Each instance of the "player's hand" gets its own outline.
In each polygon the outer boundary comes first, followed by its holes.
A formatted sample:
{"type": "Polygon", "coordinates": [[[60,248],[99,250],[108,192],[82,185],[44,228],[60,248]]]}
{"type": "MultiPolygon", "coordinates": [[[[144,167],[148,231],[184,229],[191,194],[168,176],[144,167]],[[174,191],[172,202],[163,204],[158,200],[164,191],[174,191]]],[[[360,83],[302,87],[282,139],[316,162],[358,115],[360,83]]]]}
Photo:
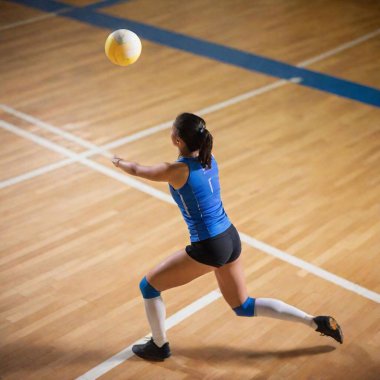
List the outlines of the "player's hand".
{"type": "Polygon", "coordinates": [[[114,155],[112,159],[112,163],[117,167],[119,167],[119,162],[123,159],[121,158],[116,155],[114,155]]]}

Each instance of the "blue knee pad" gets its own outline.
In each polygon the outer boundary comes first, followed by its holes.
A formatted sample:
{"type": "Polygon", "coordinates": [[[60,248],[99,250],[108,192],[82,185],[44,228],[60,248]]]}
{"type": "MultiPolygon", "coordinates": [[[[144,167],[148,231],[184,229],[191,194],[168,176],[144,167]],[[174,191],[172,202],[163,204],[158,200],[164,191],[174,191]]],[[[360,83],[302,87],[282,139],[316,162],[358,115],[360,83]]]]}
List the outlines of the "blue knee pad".
{"type": "Polygon", "coordinates": [[[253,298],[248,297],[246,301],[241,305],[235,308],[233,308],[234,311],[237,316],[243,316],[250,317],[254,316],[255,304],[255,299],[253,298]]]}
{"type": "Polygon", "coordinates": [[[155,289],[154,287],[149,284],[145,276],[141,281],[139,285],[143,298],[148,299],[154,298],[160,296],[160,292],[155,289]]]}

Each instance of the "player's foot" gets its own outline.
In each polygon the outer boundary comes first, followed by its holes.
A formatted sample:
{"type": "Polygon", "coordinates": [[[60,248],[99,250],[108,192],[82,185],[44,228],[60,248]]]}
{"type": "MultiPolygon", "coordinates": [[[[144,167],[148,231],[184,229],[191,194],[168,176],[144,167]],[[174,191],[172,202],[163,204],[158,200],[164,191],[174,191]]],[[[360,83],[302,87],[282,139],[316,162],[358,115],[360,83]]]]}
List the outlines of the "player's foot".
{"type": "Polygon", "coordinates": [[[132,350],[135,354],[141,358],[148,360],[155,361],[162,361],[167,358],[171,355],[169,344],[167,341],[162,347],[158,347],[154,342],[152,337],[149,341],[144,344],[138,344],[132,346],[132,350]]]}
{"type": "Polygon", "coordinates": [[[323,335],[329,336],[331,337],[337,341],[342,344],[343,342],[343,333],[339,325],[335,319],[333,317],[329,316],[318,316],[313,319],[316,324],[317,324],[317,328],[316,331],[320,332],[322,336],[323,335]]]}

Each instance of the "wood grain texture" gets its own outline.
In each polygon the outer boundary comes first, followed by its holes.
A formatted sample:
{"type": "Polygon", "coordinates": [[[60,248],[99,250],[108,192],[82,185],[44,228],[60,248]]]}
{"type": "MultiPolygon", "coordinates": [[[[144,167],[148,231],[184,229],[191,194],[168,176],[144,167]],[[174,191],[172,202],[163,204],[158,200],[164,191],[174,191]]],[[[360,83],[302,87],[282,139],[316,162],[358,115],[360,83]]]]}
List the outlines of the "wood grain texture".
{"type": "MultiPolygon", "coordinates": [[[[0,378],[9,380],[73,379],[85,373],[149,332],[138,284],[147,271],[170,254],[188,244],[188,232],[177,208],[80,164],[75,163],[0,190],[0,378]]],[[[225,208],[238,230],[371,290],[380,293],[380,113],[379,109],[291,83],[205,116],[215,140],[214,153],[218,161],[225,208]]],[[[111,65],[104,56],[103,43],[109,31],[57,16],[1,32],[0,77],[0,102],[99,145],[172,119],[181,111],[195,111],[277,80],[145,41],[140,61],[125,70],[111,65]]],[[[133,357],[103,376],[102,379],[308,379],[379,379],[380,367],[380,305],[243,244],[243,257],[250,296],[279,298],[312,314],[332,314],[339,320],[346,335],[343,346],[301,325],[261,318],[237,318],[221,298],[168,331],[173,356],[163,363],[152,364],[133,357]]],[[[123,3],[102,11],[293,63],[306,59],[379,28],[379,8],[375,1],[320,1],[309,3],[298,1],[177,2],[140,0],[123,3]]],[[[312,65],[311,69],[378,87],[379,38],[375,38],[312,65]]],[[[0,181],[65,158],[0,128],[0,181]]],[[[176,160],[176,151],[170,141],[169,129],[115,149],[122,157],[147,164],[176,160]]],[[[218,287],[212,273],[174,290],[163,293],[168,317],[218,287]]],[[[0,119],[79,153],[85,148],[0,110],[0,119]]],[[[43,14],[22,6],[0,1],[7,22],[14,22],[43,14]]],[[[107,158],[96,155],[91,160],[113,169],[107,158]]],[[[166,183],[148,183],[154,188],[167,192],[166,183]]],[[[86,0],[75,4],[81,6],[91,3],[86,0]]]]}
{"type": "Polygon", "coordinates": [[[45,13],[37,10],[14,3],[8,1],[0,0],[0,29],[10,25],[14,23],[18,23],[37,17],[45,15],[45,13]]]}
{"type": "Polygon", "coordinates": [[[376,0],[350,0],[343,3],[339,1],[319,0],[311,2],[302,2],[298,0],[283,1],[271,0],[256,0],[254,4],[249,0],[240,0],[223,2],[216,0],[208,1],[206,6],[203,0],[194,0],[178,7],[177,0],[161,1],[153,7],[150,0],[139,1],[116,5],[105,9],[106,13],[144,22],[148,19],[150,24],[166,29],[257,54],[294,64],[354,39],[379,28],[380,7],[376,0]]]}

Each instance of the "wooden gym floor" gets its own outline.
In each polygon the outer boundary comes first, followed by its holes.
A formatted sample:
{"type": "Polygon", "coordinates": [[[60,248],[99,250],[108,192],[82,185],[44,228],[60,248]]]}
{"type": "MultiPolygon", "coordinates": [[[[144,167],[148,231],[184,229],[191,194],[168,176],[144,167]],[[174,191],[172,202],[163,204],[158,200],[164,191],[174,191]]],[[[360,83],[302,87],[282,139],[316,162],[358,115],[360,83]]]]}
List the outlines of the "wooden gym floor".
{"type": "Polygon", "coordinates": [[[0,379],[261,379],[380,379],[380,100],[380,7],[377,0],[335,0],[179,1],[169,0],[94,1],[0,0],[0,188],[1,204],[0,311],[0,379]],[[131,355],[128,346],[150,333],[137,283],[153,265],[188,243],[188,233],[177,208],[171,203],[166,184],[132,180],[110,164],[110,153],[146,164],[177,159],[169,137],[170,122],[182,111],[201,112],[214,136],[225,209],[241,234],[246,278],[251,297],[277,297],[310,313],[335,315],[345,331],[343,346],[300,325],[267,319],[237,318],[220,296],[213,274],[163,294],[171,324],[168,333],[174,356],[162,364],[147,363],[131,355]],[[143,51],[138,62],[129,68],[114,67],[103,54],[104,41],[110,31],[120,27],[135,30],[142,37],[143,51]]]}

